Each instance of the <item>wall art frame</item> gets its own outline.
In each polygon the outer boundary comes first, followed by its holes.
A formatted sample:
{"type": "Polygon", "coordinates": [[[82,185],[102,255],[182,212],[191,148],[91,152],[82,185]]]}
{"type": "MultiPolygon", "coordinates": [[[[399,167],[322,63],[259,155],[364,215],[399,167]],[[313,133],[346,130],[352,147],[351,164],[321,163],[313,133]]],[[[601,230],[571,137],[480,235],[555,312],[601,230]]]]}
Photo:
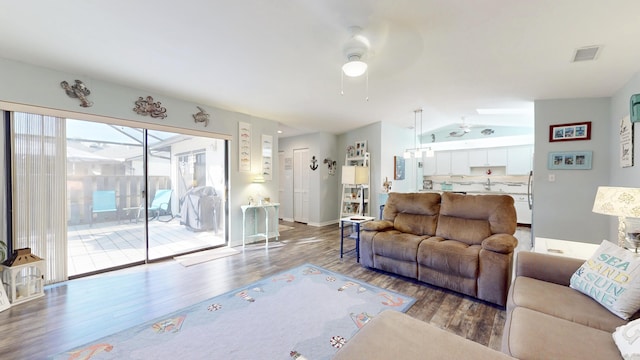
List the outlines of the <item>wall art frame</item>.
{"type": "Polygon", "coordinates": [[[367,152],[367,141],[356,141],[355,146],[355,157],[363,157],[366,152],[367,152]]]}
{"type": "Polygon", "coordinates": [[[550,125],[549,130],[549,142],[566,141],[587,140],[591,139],[591,124],[590,120],[589,122],[582,122],[570,123],[562,124],[550,125]]]}
{"type": "Polygon", "coordinates": [[[592,167],[592,151],[569,151],[565,152],[549,152],[548,159],[548,169],[553,170],[590,170],[592,167]]]}
{"type": "Polygon", "coordinates": [[[619,135],[620,147],[620,167],[625,168],[634,166],[634,124],[631,120],[630,116],[625,116],[620,123],[619,135]]]}
{"type": "Polygon", "coordinates": [[[403,156],[394,156],[394,180],[404,180],[405,176],[405,160],[403,156]]]}
{"type": "Polygon", "coordinates": [[[265,180],[272,180],[272,167],[273,159],[272,155],[273,149],[273,135],[263,135],[261,140],[262,146],[262,174],[265,180]]]}
{"type": "Polygon", "coordinates": [[[251,124],[242,122],[239,122],[238,133],[238,150],[239,168],[239,172],[251,172],[251,124]]]}

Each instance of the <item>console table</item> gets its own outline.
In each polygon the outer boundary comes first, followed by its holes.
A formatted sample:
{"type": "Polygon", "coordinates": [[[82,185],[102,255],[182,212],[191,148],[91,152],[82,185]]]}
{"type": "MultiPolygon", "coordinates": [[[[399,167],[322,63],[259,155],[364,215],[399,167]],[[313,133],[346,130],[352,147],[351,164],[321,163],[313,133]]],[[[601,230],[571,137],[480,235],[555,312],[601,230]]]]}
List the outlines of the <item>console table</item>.
{"type": "Polygon", "coordinates": [[[245,232],[246,222],[246,213],[248,209],[252,209],[254,220],[254,234],[248,236],[252,237],[264,237],[266,242],[264,247],[268,248],[269,234],[269,222],[270,214],[269,209],[273,209],[273,222],[275,225],[275,230],[273,233],[277,242],[279,236],[278,225],[279,203],[265,203],[261,204],[241,205],[242,215],[242,246],[245,247],[245,242],[246,236],[245,232]],[[262,209],[265,214],[265,228],[264,233],[258,233],[258,209],[262,209]]]}

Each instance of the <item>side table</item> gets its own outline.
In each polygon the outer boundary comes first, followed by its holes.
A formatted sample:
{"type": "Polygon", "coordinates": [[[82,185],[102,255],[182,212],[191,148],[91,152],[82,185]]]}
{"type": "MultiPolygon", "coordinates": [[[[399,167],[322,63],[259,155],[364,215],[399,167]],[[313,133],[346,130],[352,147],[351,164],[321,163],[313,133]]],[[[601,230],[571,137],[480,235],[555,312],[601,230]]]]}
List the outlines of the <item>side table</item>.
{"type": "Polygon", "coordinates": [[[534,251],[539,253],[543,253],[580,259],[585,260],[589,259],[595,252],[598,248],[600,244],[585,243],[565,240],[546,238],[536,237],[534,251]]]}
{"type": "Polygon", "coordinates": [[[368,221],[375,219],[375,217],[365,216],[353,216],[340,219],[341,234],[340,245],[340,257],[343,258],[344,250],[344,241],[345,237],[355,240],[355,249],[347,251],[349,252],[355,250],[357,262],[359,262],[359,253],[360,231],[360,225],[368,221]],[[349,233],[345,234],[345,227],[351,225],[354,230],[349,233]]]}

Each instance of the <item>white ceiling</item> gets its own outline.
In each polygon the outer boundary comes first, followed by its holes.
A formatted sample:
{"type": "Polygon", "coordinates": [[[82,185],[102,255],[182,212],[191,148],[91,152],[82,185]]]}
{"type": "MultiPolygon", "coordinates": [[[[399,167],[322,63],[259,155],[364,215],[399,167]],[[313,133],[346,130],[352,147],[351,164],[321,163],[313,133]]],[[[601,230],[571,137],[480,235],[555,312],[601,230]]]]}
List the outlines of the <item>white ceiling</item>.
{"type": "Polygon", "coordinates": [[[640,69],[640,0],[359,0],[180,0],[109,0],[30,0],[26,1],[0,0],[0,57],[96,78],[208,105],[278,121],[287,132],[283,135],[320,130],[337,134],[382,120],[406,127],[414,125],[414,110],[422,107],[425,132],[465,118],[466,123],[498,126],[517,123],[532,124],[532,115],[502,116],[477,115],[475,108],[532,108],[536,99],[612,96],[640,69]],[[365,78],[345,78],[341,96],[341,65],[347,60],[343,49],[349,39],[351,26],[360,26],[372,45],[365,60],[369,63],[368,102],[365,78]],[[592,45],[603,46],[595,62],[571,63],[575,49],[592,45]]]}

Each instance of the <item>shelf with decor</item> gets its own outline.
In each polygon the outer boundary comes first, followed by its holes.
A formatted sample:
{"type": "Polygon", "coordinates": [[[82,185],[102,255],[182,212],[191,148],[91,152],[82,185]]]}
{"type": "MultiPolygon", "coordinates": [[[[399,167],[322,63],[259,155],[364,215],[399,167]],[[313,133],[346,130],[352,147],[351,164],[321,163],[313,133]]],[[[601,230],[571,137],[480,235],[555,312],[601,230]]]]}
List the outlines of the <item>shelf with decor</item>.
{"type": "Polygon", "coordinates": [[[356,147],[350,146],[345,157],[345,164],[342,168],[342,187],[340,213],[341,218],[352,216],[368,216],[369,212],[370,196],[370,155],[366,150],[366,142],[357,142],[356,147]],[[357,148],[357,151],[352,151],[357,148]]]}

